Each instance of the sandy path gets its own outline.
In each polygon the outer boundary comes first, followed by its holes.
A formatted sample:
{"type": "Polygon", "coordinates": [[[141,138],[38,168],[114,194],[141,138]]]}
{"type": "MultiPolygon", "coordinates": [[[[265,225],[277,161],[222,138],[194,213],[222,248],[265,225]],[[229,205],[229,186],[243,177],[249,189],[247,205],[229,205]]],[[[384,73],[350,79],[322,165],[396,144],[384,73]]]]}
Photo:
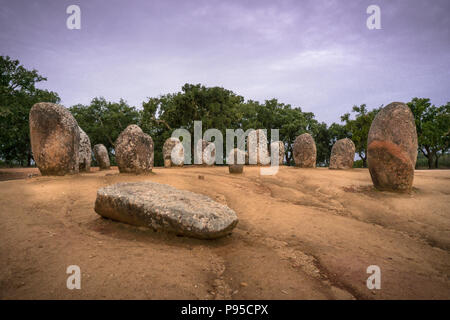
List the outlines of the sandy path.
{"type": "Polygon", "coordinates": [[[96,299],[101,298],[172,299],[353,299],[376,299],[411,298],[450,299],[450,170],[416,171],[413,195],[403,195],[374,191],[367,170],[334,171],[325,169],[298,169],[284,166],[276,176],[260,176],[258,167],[246,167],[243,176],[229,175],[226,167],[188,167],[180,169],[154,169],[155,174],[148,176],[120,175],[114,170],[62,177],[38,177],[0,182],[0,299],[20,298],[96,299]],[[134,227],[101,218],[93,211],[97,188],[117,182],[144,180],[154,181],[204,194],[231,207],[241,220],[232,235],[218,240],[202,241],[134,227]],[[79,265],[82,273],[82,290],[66,289],[66,268],[70,265],[79,265]],[[368,290],[366,285],[368,265],[380,265],[382,275],[381,290],[368,290]]]}

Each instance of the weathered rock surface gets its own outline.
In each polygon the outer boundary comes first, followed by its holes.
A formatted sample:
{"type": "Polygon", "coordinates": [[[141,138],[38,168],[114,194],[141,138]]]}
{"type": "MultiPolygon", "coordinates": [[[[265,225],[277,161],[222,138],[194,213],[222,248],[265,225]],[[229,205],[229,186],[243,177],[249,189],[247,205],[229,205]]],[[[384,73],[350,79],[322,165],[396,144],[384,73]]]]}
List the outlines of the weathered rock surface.
{"type": "Polygon", "coordinates": [[[120,183],[102,188],[98,190],[95,205],[95,211],[101,216],[138,226],[145,226],[157,230],[161,230],[202,239],[210,239],[222,237],[230,233],[239,221],[235,212],[228,207],[212,200],[206,196],[178,189],[167,185],[150,182],[134,182],[132,183],[120,183]]]}
{"type": "Polygon", "coordinates": [[[283,165],[284,158],[285,154],[285,150],[284,143],[281,141],[275,141],[271,143],[270,148],[272,165],[273,164],[275,163],[275,159],[278,158],[278,165],[283,165]],[[278,154],[272,154],[272,150],[276,150],[275,149],[276,144],[278,144],[278,154]]]}
{"type": "Polygon", "coordinates": [[[110,168],[110,161],[107,149],[106,148],[103,144],[98,144],[96,145],[95,145],[93,150],[94,152],[94,156],[99,166],[100,170],[109,170],[110,168]]]}
{"type": "Polygon", "coordinates": [[[393,102],[379,111],[372,123],[368,136],[368,166],[372,180],[376,188],[380,190],[407,192],[411,190],[413,182],[415,165],[417,158],[418,141],[414,117],[409,107],[403,103],[397,102],[393,102]]]}
{"type": "Polygon", "coordinates": [[[210,142],[202,139],[197,142],[195,153],[196,151],[202,160],[202,164],[210,166],[214,165],[215,162],[216,152],[215,144],[212,142],[210,142]]]}
{"type": "Polygon", "coordinates": [[[184,162],[184,150],[183,146],[181,142],[178,138],[171,137],[166,140],[163,147],[164,167],[179,166],[183,166],[184,162]]]}
{"type": "Polygon", "coordinates": [[[296,138],[293,147],[294,160],[297,167],[308,168],[312,168],[316,167],[316,158],[317,154],[315,142],[312,136],[308,133],[304,133],[296,138]]]}
{"type": "Polygon", "coordinates": [[[78,124],[69,111],[61,105],[43,102],[35,104],[30,110],[29,119],[31,145],[34,159],[42,175],[57,175],[74,174],[79,172],[79,157],[80,135],[78,124]]]}
{"type": "Polygon", "coordinates": [[[87,134],[79,127],[80,135],[79,157],[79,171],[83,171],[88,172],[90,171],[92,155],[91,143],[89,138],[87,134]]]}
{"type": "Polygon", "coordinates": [[[354,159],[355,153],[355,146],[352,140],[347,138],[337,140],[333,146],[331,152],[329,169],[349,169],[353,168],[354,159]]]}
{"type": "Polygon", "coordinates": [[[251,166],[253,164],[260,165],[266,165],[270,164],[270,155],[267,147],[268,143],[266,135],[262,129],[257,129],[259,130],[254,130],[249,133],[247,139],[248,162],[251,166]]]}
{"type": "Polygon", "coordinates": [[[120,173],[134,173],[139,174],[144,173],[149,173],[152,171],[154,158],[154,145],[151,137],[143,132],[139,126],[135,125],[129,125],[118,137],[115,143],[115,150],[116,160],[120,173]]]}
{"type": "Polygon", "coordinates": [[[227,158],[227,163],[229,167],[229,173],[243,173],[244,166],[245,162],[246,154],[244,151],[237,149],[239,148],[234,148],[229,154],[227,158]]]}

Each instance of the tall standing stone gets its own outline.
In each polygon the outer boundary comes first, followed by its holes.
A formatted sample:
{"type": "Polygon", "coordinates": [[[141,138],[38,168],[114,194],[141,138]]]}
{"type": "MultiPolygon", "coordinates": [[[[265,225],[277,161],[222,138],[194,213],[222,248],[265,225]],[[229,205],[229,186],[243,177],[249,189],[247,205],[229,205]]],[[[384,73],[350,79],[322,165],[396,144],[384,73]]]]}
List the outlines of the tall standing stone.
{"type": "Polygon", "coordinates": [[[352,140],[348,139],[349,138],[345,138],[337,141],[333,146],[331,152],[329,169],[350,169],[353,167],[355,152],[355,146],[352,140]]]}
{"type": "Polygon", "coordinates": [[[368,136],[368,166],[372,180],[376,188],[380,190],[407,192],[411,190],[413,182],[415,165],[417,158],[418,141],[414,117],[409,107],[403,103],[397,102],[393,102],[379,111],[371,125],[368,136]]]}
{"type": "Polygon", "coordinates": [[[296,167],[309,168],[316,168],[316,160],[317,154],[315,142],[312,136],[308,133],[304,133],[296,138],[293,147],[293,154],[296,167]]]}
{"type": "Polygon", "coordinates": [[[253,130],[248,134],[247,141],[248,160],[248,164],[253,165],[251,164],[262,165],[266,165],[270,164],[270,157],[269,152],[267,147],[268,143],[267,138],[265,132],[261,129],[253,130]]]}
{"type": "Polygon", "coordinates": [[[202,164],[210,166],[214,165],[215,162],[216,152],[215,144],[212,142],[210,142],[202,139],[197,141],[195,152],[197,153],[198,157],[202,159],[202,164]]]}
{"type": "Polygon", "coordinates": [[[272,163],[274,163],[275,159],[278,158],[278,165],[282,165],[284,160],[285,153],[285,149],[284,144],[282,141],[275,141],[270,144],[271,159],[272,163]],[[278,153],[276,154],[272,154],[272,150],[275,150],[277,144],[278,146],[278,153]]]}
{"type": "Polygon", "coordinates": [[[79,157],[79,171],[83,171],[88,172],[90,171],[92,155],[91,145],[90,140],[87,134],[79,127],[80,135],[79,157]]]}
{"type": "Polygon", "coordinates": [[[94,150],[94,156],[99,166],[100,170],[109,170],[110,168],[110,161],[107,149],[106,148],[103,144],[96,144],[94,147],[93,152],[94,150]]]}
{"type": "Polygon", "coordinates": [[[179,166],[183,166],[184,160],[184,150],[183,146],[181,142],[178,138],[171,137],[166,140],[164,144],[163,149],[164,167],[179,166]]]}
{"type": "Polygon", "coordinates": [[[154,146],[152,138],[148,135],[144,133],[140,127],[136,125],[129,125],[118,137],[115,144],[115,150],[116,160],[120,173],[134,173],[138,174],[143,173],[149,173],[152,171],[154,156],[154,146]]]}
{"type": "Polygon", "coordinates": [[[42,102],[36,104],[31,108],[29,116],[30,134],[31,145],[34,159],[42,175],[57,175],[74,174],[79,172],[79,157],[80,135],[78,124],[72,115],[67,109],[60,105],[42,102]]]}

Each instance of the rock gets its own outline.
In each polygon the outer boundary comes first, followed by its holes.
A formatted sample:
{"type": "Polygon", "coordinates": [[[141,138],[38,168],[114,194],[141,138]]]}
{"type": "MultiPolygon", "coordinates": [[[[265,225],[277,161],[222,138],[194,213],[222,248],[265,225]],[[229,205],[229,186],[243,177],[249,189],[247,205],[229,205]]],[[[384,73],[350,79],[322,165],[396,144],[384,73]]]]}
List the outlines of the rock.
{"type": "Polygon", "coordinates": [[[266,135],[262,129],[252,130],[248,135],[247,140],[248,160],[248,164],[265,165],[270,164],[270,156],[268,151],[267,144],[268,144],[266,135]]]}
{"type": "Polygon", "coordinates": [[[278,157],[278,165],[282,165],[284,160],[285,153],[285,149],[284,144],[282,141],[275,141],[271,143],[270,149],[271,155],[271,159],[272,163],[275,163],[275,157],[278,157]],[[278,144],[278,154],[274,155],[272,155],[272,149],[274,149],[276,144],[278,144]]]}
{"type": "Polygon", "coordinates": [[[164,167],[179,166],[183,166],[184,162],[184,150],[183,146],[181,142],[178,138],[171,137],[166,140],[163,147],[164,167]]]}
{"type": "Polygon", "coordinates": [[[143,226],[187,236],[203,239],[210,239],[222,237],[230,233],[239,221],[235,212],[228,207],[213,200],[206,196],[183,190],[177,189],[168,185],[150,182],[134,182],[132,183],[120,183],[102,188],[98,190],[95,205],[95,211],[101,216],[138,226],[143,226]]]}
{"type": "Polygon", "coordinates": [[[245,162],[245,152],[242,151],[237,148],[234,148],[229,154],[227,158],[227,162],[229,169],[229,173],[235,173],[240,174],[238,173],[243,173],[243,170],[245,162]]]}
{"type": "Polygon", "coordinates": [[[337,141],[333,146],[331,152],[330,162],[329,169],[349,169],[353,168],[353,165],[355,153],[355,146],[352,140],[348,139],[349,138],[345,138],[337,141]]]}
{"type": "Polygon", "coordinates": [[[78,125],[75,119],[67,109],[60,105],[42,102],[34,105],[31,109],[29,114],[30,136],[33,157],[42,175],[56,175],[75,174],[79,172],[79,154],[80,134],[78,125]]]}
{"type": "Polygon", "coordinates": [[[152,171],[154,156],[154,145],[151,137],[143,132],[139,126],[135,125],[129,125],[119,136],[116,141],[115,146],[116,161],[120,172],[123,173],[134,173],[138,174],[143,173],[149,173],[152,171]]]}
{"type": "Polygon", "coordinates": [[[103,144],[96,144],[94,147],[94,156],[99,166],[100,170],[109,170],[110,168],[110,162],[108,152],[106,148],[103,144]]]}
{"type": "Polygon", "coordinates": [[[296,138],[293,147],[294,159],[296,167],[309,168],[316,168],[316,146],[313,137],[308,133],[304,133],[296,138]]]}
{"type": "Polygon", "coordinates": [[[87,134],[79,127],[80,134],[79,157],[79,171],[83,171],[88,172],[90,171],[92,155],[91,145],[90,140],[87,134]]]}
{"type": "Polygon", "coordinates": [[[393,102],[379,111],[371,125],[368,136],[368,165],[371,177],[375,187],[380,190],[407,192],[411,191],[414,175],[414,170],[417,157],[418,142],[414,117],[409,107],[403,103],[397,102],[393,102]]]}
{"type": "Polygon", "coordinates": [[[215,145],[213,142],[209,142],[205,140],[202,139],[197,142],[195,153],[196,152],[201,155],[202,163],[202,164],[210,166],[214,165],[215,161],[216,151],[215,145]]]}

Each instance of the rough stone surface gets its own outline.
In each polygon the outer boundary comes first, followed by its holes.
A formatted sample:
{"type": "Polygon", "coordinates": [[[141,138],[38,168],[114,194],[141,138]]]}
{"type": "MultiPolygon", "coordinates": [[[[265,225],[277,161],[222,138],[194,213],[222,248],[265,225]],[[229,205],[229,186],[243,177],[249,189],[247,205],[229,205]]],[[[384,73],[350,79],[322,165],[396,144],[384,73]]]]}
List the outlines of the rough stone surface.
{"type": "Polygon", "coordinates": [[[139,126],[135,125],[129,125],[118,137],[115,144],[115,150],[116,160],[120,173],[134,173],[139,174],[144,173],[150,173],[152,170],[154,158],[154,145],[151,137],[143,132],[139,126]]]}
{"type": "Polygon", "coordinates": [[[184,162],[184,150],[183,146],[181,142],[178,138],[171,137],[166,140],[163,147],[164,167],[181,166],[183,166],[184,162]]]}
{"type": "Polygon", "coordinates": [[[390,191],[409,192],[412,187],[414,175],[414,169],[417,158],[418,141],[414,117],[409,107],[403,103],[397,102],[393,102],[379,111],[372,123],[368,136],[368,165],[371,177],[374,184],[377,189],[390,191]]]}
{"type": "Polygon", "coordinates": [[[315,142],[312,136],[308,133],[304,133],[296,138],[293,147],[294,160],[297,167],[308,168],[312,168],[316,167],[316,158],[317,154],[315,142]]]}
{"type": "Polygon", "coordinates": [[[196,152],[201,155],[202,163],[203,164],[208,166],[212,166],[215,162],[216,152],[215,144],[213,142],[209,142],[205,140],[202,139],[197,142],[195,153],[196,152]]]}
{"type": "Polygon", "coordinates": [[[95,145],[93,150],[94,152],[94,156],[99,166],[100,170],[109,170],[110,168],[110,161],[107,149],[106,148],[103,144],[98,144],[96,145],[95,145]]]}
{"type": "Polygon", "coordinates": [[[276,156],[278,159],[278,165],[282,165],[284,160],[285,153],[285,149],[284,144],[282,141],[274,141],[273,143],[272,141],[270,148],[272,163],[274,163],[276,156]],[[277,143],[278,145],[278,154],[272,154],[272,149],[275,149],[276,145],[277,143]]]}
{"type": "Polygon", "coordinates": [[[248,134],[247,141],[248,160],[248,164],[253,165],[251,164],[262,165],[266,165],[270,164],[270,155],[267,147],[268,143],[266,135],[262,129],[253,130],[248,134]]]}
{"type": "Polygon", "coordinates": [[[131,183],[120,183],[102,188],[98,190],[95,205],[95,211],[101,216],[138,226],[145,226],[157,230],[161,230],[202,239],[209,239],[218,238],[229,234],[239,221],[235,212],[228,207],[212,200],[206,196],[187,191],[177,189],[168,185],[149,182],[135,182],[131,183]]]}
{"type": "Polygon", "coordinates": [[[352,140],[348,139],[349,138],[345,138],[337,141],[333,146],[331,152],[330,162],[329,169],[349,169],[353,168],[354,159],[355,153],[355,146],[352,140]]]}
{"type": "Polygon", "coordinates": [[[37,103],[31,108],[29,116],[30,134],[31,145],[34,159],[42,175],[57,175],[74,174],[79,172],[79,157],[80,135],[78,124],[69,111],[61,105],[50,103],[37,103]]]}
{"type": "Polygon", "coordinates": [[[237,149],[239,148],[234,148],[229,154],[227,158],[227,161],[229,169],[229,173],[243,173],[244,166],[246,154],[244,151],[237,149]]]}
{"type": "Polygon", "coordinates": [[[90,171],[92,155],[91,143],[89,138],[87,134],[79,127],[80,135],[79,157],[79,171],[83,171],[88,172],[90,171]]]}

